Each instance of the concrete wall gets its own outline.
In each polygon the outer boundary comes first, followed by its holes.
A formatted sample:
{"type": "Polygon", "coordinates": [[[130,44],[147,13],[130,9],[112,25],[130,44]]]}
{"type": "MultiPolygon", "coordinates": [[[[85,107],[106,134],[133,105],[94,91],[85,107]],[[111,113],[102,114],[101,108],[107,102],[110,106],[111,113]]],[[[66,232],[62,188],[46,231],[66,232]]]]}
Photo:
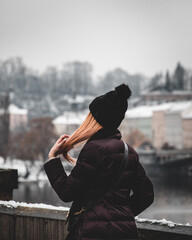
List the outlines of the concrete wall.
{"type": "Polygon", "coordinates": [[[145,135],[147,139],[152,140],[152,118],[150,117],[143,118],[145,117],[141,118],[139,118],[139,124],[138,129],[145,135]]]}
{"type": "Polygon", "coordinates": [[[183,133],[183,145],[184,149],[192,149],[192,118],[187,118],[189,119],[185,118],[187,119],[182,119],[183,133]]]}
{"type": "Polygon", "coordinates": [[[151,117],[147,118],[143,117],[144,118],[125,118],[120,127],[120,131],[121,131],[123,136],[130,133],[131,132],[136,129],[143,133],[146,137],[147,139],[152,140],[152,126],[151,128],[152,121],[151,117]]]}
{"type": "MultiPolygon", "coordinates": [[[[53,240],[64,240],[67,234],[67,231],[65,223],[66,219],[66,211],[60,210],[43,209],[39,208],[22,207],[12,208],[0,205],[0,239],[3,240],[53,240]]],[[[177,226],[172,228],[158,224],[144,223],[137,222],[138,229],[139,235],[139,240],[192,240],[192,226],[177,226]]]]}
{"type": "Polygon", "coordinates": [[[171,113],[167,112],[169,113],[166,113],[166,118],[165,125],[166,123],[165,129],[166,135],[166,139],[165,141],[171,146],[173,146],[177,148],[178,149],[182,149],[183,147],[183,136],[182,121],[180,111],[178,114],[177,112],[171,113]]]}
{"type": "Polygon", "coordinates": [[[152,130],[153,134],[152,135],[153,143],[155,147],[155,148],[160,149],[163,145],[165,142],[165,111],[155,111],[153,112],[152,121],[152,130]]]}

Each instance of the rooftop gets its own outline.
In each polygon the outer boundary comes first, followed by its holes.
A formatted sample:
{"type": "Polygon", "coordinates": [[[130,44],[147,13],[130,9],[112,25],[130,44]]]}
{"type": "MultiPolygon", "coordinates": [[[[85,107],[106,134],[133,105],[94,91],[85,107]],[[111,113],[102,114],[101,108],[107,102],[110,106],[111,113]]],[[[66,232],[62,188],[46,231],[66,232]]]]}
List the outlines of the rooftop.
{"type": "Polygon", "coordinates": [[[9,112],[10,114],[25,115],[29,112],[28,111],[27,109],[20,108],[14,104],[10,104],[9,107],[9,112]]]}
{"type": "Polygon", "coordinates": [[[182,102],[174,102],[164,103],[157,105],[146,105],[140,106],[130,109],[127,110],[126,114],[126,118],[130,118],[128,119],[135,118],[148,118],[152,117],[154,111],[166,111],[170,114],[172,113],[181,112],[186,110],[191,107],[192,107],[192,101],[184,101],[182,102]]]}
{"type": "Polygon", "coordinates": [[[59,116],[53,120],[53,124],[57,124],[74,125],[80,125],[85,119],[87,115],[87,111],[83,112],[66,111],[63,115],[59,116]]]}

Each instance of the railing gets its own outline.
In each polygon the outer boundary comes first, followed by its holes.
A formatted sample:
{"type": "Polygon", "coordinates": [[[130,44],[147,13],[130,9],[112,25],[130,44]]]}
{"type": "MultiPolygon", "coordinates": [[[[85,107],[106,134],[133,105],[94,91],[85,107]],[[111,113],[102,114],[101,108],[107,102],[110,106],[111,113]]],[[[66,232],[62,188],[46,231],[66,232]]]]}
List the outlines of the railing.
{"type": "MultiPolygon", "coordinates": [[[[43,204],[28,204],[16,203],[13,201],[8,202],[4,201],[0,201],[0,239],[3,240],[64,240],[67,234],[67,229],[65,224],[66,220],[66,216],[67,212],[65,208],[55,207],[43,204]]],[[[138,227],[139,237],[140,240],[192,240],[192,226],[186,226],[174,224],[171,224],[172,228],[166,225],[161,225],[165,222],[159,222],[153,223],[149,221],[140,222],[142,221],[137,218],[136,223],[138,227]]]]}

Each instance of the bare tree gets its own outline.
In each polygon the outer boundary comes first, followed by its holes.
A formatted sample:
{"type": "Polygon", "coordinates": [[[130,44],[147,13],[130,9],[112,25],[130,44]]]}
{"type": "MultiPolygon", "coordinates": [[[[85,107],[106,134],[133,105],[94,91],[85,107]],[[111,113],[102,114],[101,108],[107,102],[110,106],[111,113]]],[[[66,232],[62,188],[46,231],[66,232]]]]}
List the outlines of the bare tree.
{"type": "Polygon", "coordinates": [[[149,141],[148,140],[144,134],[140,131],[138,129],[134,129],[134,130],[129,133],[129,134],[124,136],[124,140],[134,147],[138,147],[142,145],[145,141],[149,141]]]}
{"type": "MultiPolygon", "coordinates": [[[[30,130],[26,132],[14,134],[10,139],[8,149],[9,156],[12,158],[17,158],[25,161],[26,160],[30,160],[32,165],[34,160],[41,160],[46,161],[48,157],[48,153],[51,147],[58,137],[59,136],[55,133],[55,129],[51,118],[37,118],[39,119],[35,119],[31,120],[30,125],[30,130]]],[[[26,168],[26,178],[29,174],[29,171],[28,166],[29,165],[25,164],[26,168]]],[[[42,170],[41,168],[39,172],[42,170]]]]}
{"type": "Polygon", "coordinates": [[[62,74],[67,80],[68,93],[73,94],[71,95],[76,96],[76,94],[81,94],[85,95],[91,92],[92,88],[92,71],[93,69],[91,64],[87,62],[82,62],[77,61],[73,62],[65,63],[62,74]]]}
{"type": "Polygon", "coordinates": [[[101,78],[101,79],[98,86],[98,92],[105,92],[109,91],[118,85],[123,83],[127,84],[131,87],[133,95],[132,93],[133,98],[134,97],[138,96],[140,92],[140,83],[142,80],[143,79],[141,75],[131,75],[129,74],[124,70],[120,68],[116,68],[115,70],[107,72],[105,76],[101,78]]]}

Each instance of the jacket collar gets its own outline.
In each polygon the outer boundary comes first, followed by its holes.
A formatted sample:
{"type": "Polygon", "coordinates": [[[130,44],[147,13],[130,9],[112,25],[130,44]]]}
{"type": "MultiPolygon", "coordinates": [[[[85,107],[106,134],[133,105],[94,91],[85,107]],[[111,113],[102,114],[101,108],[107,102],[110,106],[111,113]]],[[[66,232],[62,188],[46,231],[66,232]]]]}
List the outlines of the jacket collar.
{"type": "Polygon", "coordinates": [[[117,129],[112,129],[114,130],[108,129],[103,128],[101,129],[91,136],[91,137],[88,141],[88,142],[94,140],[106,138],[116,138],[120,139],[122,136],[119,130],[117,129]]]}

